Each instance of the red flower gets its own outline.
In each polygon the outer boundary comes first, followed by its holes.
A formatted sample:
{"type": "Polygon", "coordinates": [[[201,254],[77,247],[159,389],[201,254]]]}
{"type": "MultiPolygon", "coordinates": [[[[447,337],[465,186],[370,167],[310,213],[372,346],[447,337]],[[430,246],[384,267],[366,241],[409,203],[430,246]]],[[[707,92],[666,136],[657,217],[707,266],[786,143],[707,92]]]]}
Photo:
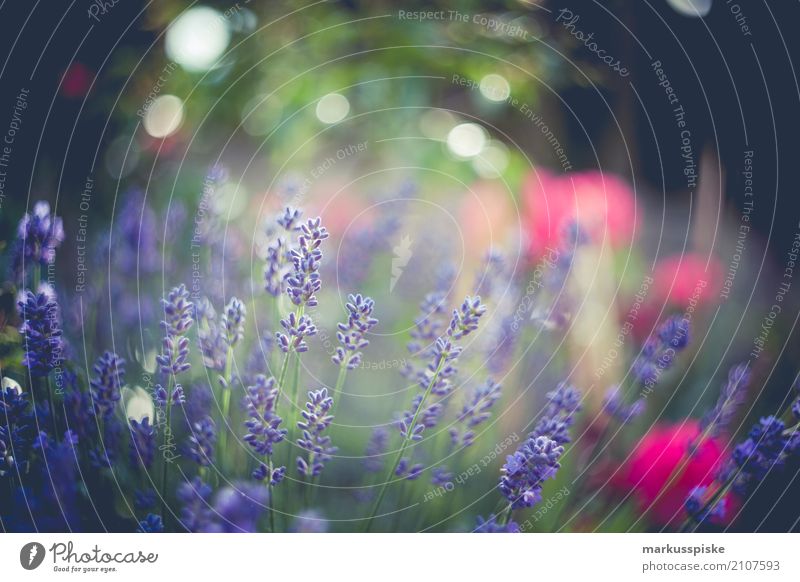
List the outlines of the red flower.
{"type": "MultiPolygon", "coordinates": [[[[679,525],[687,516],[683,505],[695,486],[707,486],[712,483],[720,465],[727,457],[726,450],[718,440],[706,438],[692,455],[688,455],[688,447],[701,432],[697,421],[690,420],[680,424],[660,424],[653,427],[639,442],[626,465],[620,470],[613,484],[627,494],[632,491],[642,511],[647,511],[651,521],[659,525],[679,525]]],[[[728,516],[735,512],[727,511],[728,516]]]]}
{"type": "Polygon", "coordinates": [[[541,169],[529,174],[523,186],[523,195],[532,255],[540,255],[547,246],[553,247],[557,245],[564,225],[574,220],[598,245],[604,242],[618,246],[632,243],[636,228],[636,207],[634,193],[625,181],[613,175],[597,171],[574,172],[559,177],[541,169]]]}

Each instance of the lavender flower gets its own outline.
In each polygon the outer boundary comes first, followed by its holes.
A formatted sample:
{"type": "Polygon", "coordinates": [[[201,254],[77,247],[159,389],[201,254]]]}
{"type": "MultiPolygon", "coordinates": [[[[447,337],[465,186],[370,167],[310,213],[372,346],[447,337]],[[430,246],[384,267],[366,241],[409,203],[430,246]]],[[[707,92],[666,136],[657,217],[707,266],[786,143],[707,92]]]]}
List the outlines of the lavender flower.
{"type": "Polygon", "coordinates": [[[464,301],[459,310],[454,310],[450,325],[447,334],[454,339],[459,339],[467,335],[477,329],[480,317],[486,312],[487,308],[481,302],[480,295],[473,297],[467,297],[464,301]]]}
{"type": "MultiPolygon", "coordinates": [[[[272,297],[277,297],[286,290],[286,282],[291,274],[292,256],[292,249],[287,236],[275,234],[271,226],[266,235],[274,237],[267,246],[266,253],[266,263],[264,267],[264,288],[272,297]]],[[[275,218],[275,223],[282,228],[286,235],[292,235],[300,229],[300,219],[302,212],[288,206],[275,218]]]]}
{"type": "Polygon", "coordinates": [[[32,213],[26,213],[19,223],[17,231],[17,240],[12,251],[12,278],[18,283],[22,285],[25,273],[24,269],[28,267],[36,268],[52,264],[55,260],[56,250],[64,240],[63,222],[61,218],[51,215],[49,203],[45,201],[39,201],[34,206],[32,213]]]}
{"type": "Polygon", "coordinates": [[[285,477],[286,467],[282,466],[270,469],[268,465],[262,463],[253,471],[252,476],[255,480],[260,481],[268,480],[270,485],[274,487],[281,483],[285,477]]]}
{"type": "Polygon", "coordinates": [[[287,277],[287,292],[292,302],[298,306],[315,307],[318,303],[315,295],[321,288],[321,282],[319,274],[319,266],[322,256],[320,248],[322,241],[328,238],[329,234],[325,228],[321,226],[321,220],[318,216],[316,219],[309,219],[305,224],[301,225],[301,234],[298,238],[298,248],[290,250],[293,264],[293,273],[287,277]]]}
{"type": "Polygon", "coordinates": [[[440,466],[433,469],[431,478],[431,482],[434,486],[441,487],[446,487],[451,486],[454,478],[454,474],[448,470],[447,466],[440,466]]]}
{"type": "Polygon", "coordinates": [[[5,385],[0,391],[0,477],[15,470],[16,467],[23,466],[27,460],[27,455],[32,443],[33,431],[33,418],[26,395],[20,390],[14,387],[5,385]]]}
{"type": "Polygon", "coordinates": [[[382,427],[378,427],[373,430],[365,450],[365,457],[362,462],[364,469],[368,472],[377,473],[383,470],[384,464],[382,457],[387,449],[389,437],[388,431],[382,427]]]}
{"type": "Polygon", "coordinates": [[[89,457],[91,465],[95,468],[109,468],[113,466],[117,459],[117,452],[121,444],[124,428],[121,422],[112,413],[108,413],[103,417],[102,434],[102,440],[98,448],[89,451],[89,457]]]}
{"type": "Polygon", "coordinates": [[[477,519],[477,526],[474,533],[520,533],[521,531],[520,526],[513,521],[510,521],[504,525],[497,524],[495,514],[490,514],[488,518],[485,520],[479,515],[477,519]]]}
{"type": "Polygon", "coordinates": [[[569,429],[574,422],[575,416],[580,410],[580,403],[581,399],[580,392],[574,387],[562,381],[553,391],[546,394],[548,402],[543,411],[542,416],[528,438],[532,440],[541,436],[546,436],[560,445],[564,445],[570,442],[569,429]]]}
{"type": "Polygon", "coordinates": [[[296,232],[301,229],[300,220],[302,216],[302,210],[286,206],[280,215],[278,215],[276,219],[277,224],[281,226],[288,233],[296,232]]]}
{"type": "Polygon", "coordinates": [[[620,423],[625,424],[634,420],[644,411],[645,405],[644,399],[640,397],[630,404],[625,403],[621,394],[619,386],[614,385],[610,387],[605,396],[603,402],[603,408],[605,412],[620,423]]]}
{"type": "Polygon", "coordinates": [[[472,298],[467,297],[459,310],[454,310],[451,321],[445,333],[436,340],[431,353],[431,358],[426,368],[417,373],[417,382],[426,393],[415,398],[410,412],[405,412],[399,424],[400,433],[408,440],[421,440],[424,428],[434,426],[443,412],[442,400],[450,394],[453,388],[452,379],[458,373],[454,364],[463,349],[452,341],[464,337],[476,329],[480,318],[486,310],[479,297],[472,298]],[[430,394],[440,397],[440,401],[426,406],[425,399],[430,394]],[[424,415],[420,423],[420,414],[424,415]]]}
{"type": "Polygon", "coordinates": [[[120,391],[124,383],[125,369],[125,360],[121,358],[112,352],[106,351],[97,361],[94,366],[95,377],[90,382],[90,388],[95,409],[100,416],[108,417],[121,396],[120,391]]]}
{"type": "Polygon", "coordinates": [[[193,304],[189,299],[189,293],[184,284],[181,284],[170,291],[166,299],[161,300],[165,317],[161,324],[167,336],[172,337],[184,335],[193,324],[193,304]]]}
{"type": "Polygon", "coordinates": [[[706,507],[705,500],[708,488],[705,486],[699,486],[692,489],[684,504],[685,509],[691,518],[698,524],[724,521],[727,508],[727,497],[723,497],[710,507],[706,507]]]}
{"type": "Polygon", "coordinates": [[[266,291],[274,297],[278,297],[286,288],[286,282],[291,273],[290,267],[291,261],[290,257],[291,250],[286,239],[282,237],[278,237],[269,243],[266,249],[266,256],[264,272],[264,286],[266,291]]]}
{"type": "MultiPolygon", "coordinates": [[[[433,355],[436,340],[443,334],[447,324],[446,315],[446,303],[449,290],[452,286],[454,271],[449,264],[440,268],[437,278],[437,283],[433,291],[427,294],[419,306],[419,315],[415,318],[414,325],[410,333],[412,340],[407,344],[407,348],[412,357],[425,360],[433,355]]],[[[414,365],[408,364],[403,371],[403,375],[408,378],[415,378],[420,373],[414,365]]]]}
{"type": "Polygon", "coordinates": [[[420,314],[415,320],[415,325],[411,332],[412,341],[407,346],[408,351],[413,355],[425,357],[431,354],[425,350],[430,348],[443,331],[445,323],[441,318],[445,312],[446,293],[442,291],[434,291],[426,295],[419,307],[420,314]]]}
{"type": "Polygon", "coordinates": [[[238,299],[234,296],[226,306],[221,319],[222,328],[224,329],[224,337],[228,346],[232,348],[244,337],[244,324],[246,313],[246,306],[238,299]]]}
{"type": "Polygon", "coordinates": [[[130,418],[130,457],[132,465],[136,466],[141,465],[147,469],[151,467],[154,459],[156,447],[156,432],[154,428],[150,423],[149,417],[144,417],[140,422],[130,418]]]}
{"type": "Polygon", "coordinates": [[[420,477],[424,469],[424,465],[419,463],[412,465],[408,458],[402,458],[399,462],[395,471],[395,475],[410,481],[414,481],[420,477]]]}
{"type": "Polygon", "coordinates": [[[297,440],[298,446],[307,452],[307,460],[302,457],[297,457],[297,466],[299,473],[309,479],[319,476],[326,462],[331,459],[337,448],[332,446],[330,437],[323,434],[333,421],[333,416],[329,414],[333,406],[333,400],[329,395],[326,387],[316,391],[309,391],[308,395],[309,399],[303,411],[301,412],[303,419],[296,424],[302,430],[302,437],[297,440]]]}
{"type": "Polygon", "coordinates": [[[444,411],[444,406],[442,402],[435,402],[428,405],[422,410],[418,412],[423,400],[423,394],[417,394],[412,401],[410,410],[404,412],[400,420],[398,425],[400,432],[403,437],[413,441],[418,441],[422,439],[422,432],[427,428],[432,428],[436,426],[443,415],[444,411]],[[409,435],[409,430],[416,415],[416,421],[413,432],[409,435]]]}
{"type": "Polygon", "coordinates": [[[176,337],[166,336],[162,342],[162,353],[156,356],[156,361],[162,374],[169,376],[174,376],[190,369],[191,365],[189,361],[189,338],[181,336],[176,337]]]}
{"type": "Polygon", "coordinates": [[[309,348],[304,338],[316,335],[317,330],[310,317],[303,315],[298,317],[293,311],[289,316],[280,322],[287,334],[276,332],[276,338],[280,349],[285,353],[292,351],[299,353],[306,352],[309,348]]]}
{"type": "Polygon", "coordinates": [[[469,402],[465,404],[457,420],[466,427],[463,432],[454,426],[450,431],[451,439],[454,445],[467,447],[473,444],[475,436],[474,428],[487,420],[491,415],[490,410],[500,397],[502,387],[490,378],[485,383],[475,390],[469,402]]]}
{"type": "Polygon", "coordinates": [[[183,405],[186,401],[184,390],[181,384],[176,384],[172,391],[171,396],[168,396],[167,391],[161,384],[157,384],[154,389],[154,399],[156,404],[162,407],[166,406],[168,400],[171,400],[171,404],[176,406],[183,405]]]}
{"type": "Polygon", "coordinates": [[[160,515],[149,513],[144,520],[139,521],[137,532],[140,533],[162,533],[164,529],[163,521],[160,515]]]}
{"type": "Polygon", "coordinates": [[[727,382],[722,387],[718,401],[712,409],[705,415],[700,424],[701,432],[708,430],[708,435],[712,437],[718,436],[729,424],[738,407],[742,404],[751,375],[747,364],[737,364],[729,370],[727,382]]]}
{"type": "Polygon", "coordinates": [[[18,310],[23,322],[20,331],[23,337],[24,352],[23,365],[28,368],[32,376],[39,377],[45,377],[52,371],[60,367],[63,359],[65,346],[62,334],[60,312],[58,304],[53,297],[46,292],[33,293],[27,290],[22,300],[18,302],[18,310]]]}
{"type": "Polygon", "coordinates": [[[190,532],[208,532],[219,531],[215,519],[215,513],[211,506],[209,501],[212,491],[211,487],[202,481],[198,476],[192,480],[181,483],[177,490],[177,498],[182,503],[181,516],[182,525],[190,532]]]}
{"type": "Polygon", "coordinates": [[[143,490],[136,490],[134,493],[134,503],[137,509],[142,510],[153,507],[155,506],[158,498],[155,489],[145,489],[143,490]]]}
{"type": "Polygon", "coordinates": [[[742,495],[746,495],[774,469],[779,470],[783,468],[788,458],[800,450],[800,434],[795,430],[788,432],[783,422],[773,416],[762,417],[759,422],[752,427],[746,439],[735,447],[728,463],[724,466],[720,476],[721,480],[733,479],[733,489],[742,495]]]}
{"type": "Polygon", "coordinates": [[[669,318],[660,325],[656,333],[646,341],[632,368],[634,378],[644,386],[645,390],[651,391],[663,373],[671,367],[677,354],[688,346],[690,329],[688,320],[678,316],[674,316],[669,318]]]}
{"type": "Polygon", "coordinates": [[[213,463],[214,451],[217,436],[215,423],[210,416],[206,416],[191,425],[191,433],[188,438],[187,451],[190,458],[201,467],[205,467],[209,466],[213,463]]]}
{"type": "Polygon", "coordinates": [[[342,345],[336,348],[336,352],[332,358],[332,362],[351,370],[356,368],[360,365],[362,356],[360,350],[368,346],[369,342],[365,336],[373,326],[377,324],[378,320],[372,317],[374,302],[370,297],[364,297],[360,294],[354,295],[350,294],[346,306],[348,313],[348,323],[338,323],[337,338],[342,345]]]}
{"type": "Polygon", "coordinates": [[[171,290],[166,299],[162,300],[164,315],[162,322],[165,334],[162,344],[162,352],[155,358],[162,373],[168,376],[173,376],[186,371],[191,367],[188,360],[189,352],[189,341],[185,334],[193,324],[194,305],[189,300],[189,293],[183,284],[171,290]]]}
{"type": "Polygon", "coordinates": [[[499,488],[504,497],[510,501],[512,508],[532,507],[541,500],[541,492],[544,481],[553,478],[560,467],[559,460],[565,449],[554,440],[546,436],[528,438],[513,455],[507,456],[506,461],[501,470],[502,474],[499,484],[499,488]]]}
{"type": "Polygon", "coordinates": [[[209,299],[204,297],[195,305],[195,317],[198,322],[198,337],[200,349],[205,367],[220,372],[224,371],[227,360],[228,343],[220,325],[217,321],[217,316],[212,304],[209,299]]]}
{"type": "Polygon", "coordinates": [[[281,428],[282,419],[275,412],[277,402],[278,392],[274,378],[258,375],[254,385],[248,386],[246,400],[248,419],[245,423],[248,431],[244,439],[256,453],[267,457],[269,464],[263,464],[257,468],[252,476],[260,481],[268,477],[274,486],[282,480],[285,469],[281,468],[275,469],[272,465],[271,457],[273,453],[273,447],[284,440],[287,433],[286,429],[281,428]]]}
{"type": "Polygon", "coordinates": [[[217,493],[214,503],[214,509],[219,518],[218,528],[213,531],[232,532],[255,532],[257,524],[263,512],[267,507],[269,497],[267,488],[259,484],[245,483],[238,483],[234,486],[224,488],[217,493]]]}

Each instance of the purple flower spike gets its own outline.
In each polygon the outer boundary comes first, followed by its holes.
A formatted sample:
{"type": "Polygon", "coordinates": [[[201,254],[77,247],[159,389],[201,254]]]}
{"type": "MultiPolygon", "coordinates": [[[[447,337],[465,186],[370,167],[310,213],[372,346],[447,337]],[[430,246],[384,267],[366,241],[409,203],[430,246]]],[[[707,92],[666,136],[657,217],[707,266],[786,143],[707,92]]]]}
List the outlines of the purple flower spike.
{"type": "Polygon", "coordinates": [[[137,466],[141,465],[148,469],[151,467],[154,459],[156,447],[156,433],[154,428],[150,423],[149,417],[144,417],[140,422],[133,419],[129,419],[131,436],[130,443],[130,456],[132,465],[137,466]]]}
{"type": "Polygon", "coordinates": [[[226,306],[221,319],[222,326],[224,330],[227,345],[231,347],[235,346],[244,336],[244,325],[246,313],[246,306],[238,299],[234,296],[226,306]]]}
{"type": "Polygon", "coordinates": [[[354,295],[350,294],[346,306],[348,313],[348,323],[338,323],[337,338],[342,345],[337,348],[332,360],[335,364],[344,365],[351,370],[356,368],[360,365],[362,356],[360,350],[370,345],[365,336],[373,326],[377,324],[378,320],[372,317],[374,306],[374,301],[368,297],[364,297],[360,294],[354,295]]]}
{"type": "Polygon", "coordinates": [[[632,404],[626,404],[620,391],[619,386],[611,386],[604,397],[603,404],[603,408],[605,412],[622,424],[626,424],[633,421],[641,415],[645,408],[645,402],[643,398],[637,398],[632,404]]]}
{"type": "Polygon", "coordinates": [[[376,473],[383,470],[384,464],[382,457],[385,453],[388,447],[389,435],[388,431],[381,427],[374,429],[368,442],[365,451],[365,457],[363,461],[363,466],[366,471],[376,473]]]}
{"type": "Polygon", "coordinates": [[[23,300],[18,302],[18,310],[23,322],[20,331],[23,337],[23,346],[24,350],[23,365],[28,368],[32,376],[37,377],[47,376],[51,371],[61,366],[64,355],[65,345],[62,335],[60,310],[58,304],[53,296],[46,292],[33,293],[26,290],[23,300]]]}
{"type": "Polygon", "coordinates": [[[560,445],[564,445],[570,442],[569,429],[574,422],[575,416],[580,410],[580,392],[574,387],[562,381],[553,391],[547,393],[548,404],[544,408],[542,417],[527,438],[534,439],[540,436],[546,436],[560,445]]]}
{"type": "Polygon", "coordinates": [[[655,334],[646,341],[632,368],[633,375],[647,390],[651,390],[659,382],[661,375],[671,367],[678,353],[686,348],[690,339],[690,323],[680,316],[673,316],[664,321],[659,327],[655,334]]]}
{"type": "Polygon", "coordinates": [[[154,399],[156,404],[162,407],[166,406],[168,398],[171,398],[171,404],[177,406],[183,405],[186,401],[185,394],[182,385],[176,384],[172,391],[171,397],[168,397],[166,389],[160,384],[156,384],[154,391],[154,399]]]}
{"type": "Polygon", "coordinates": [[[175,375],[189,370],[191,365],[188,360],[189,356],[189,338],[181,336],[176,337],[166,336],[162,343],[162,353],[155,357],[162,373],[169,376],[175,375]]]}
{"type": "Polygon", "coordinates": [[[283,419],[274,412],[277,403],[278,391],[274,378],[258,375],[255,380],[255,384],[247,387],[246,400],[248,419],[245,423],[248,431],[244,438],[257,454],[270,457],[273,453],[273,447],[285,439],[288,430],[280,427],[283,419]]]}
{"type": "Polygon", "coordinates": [[[173,376],[186,371],[190,369],[189,356],[189,339],[184,335],[192,325],[194,321],[193,317],[195,310],[193,303],[189,301],[189,294],[185,286],[181,284],[171,290],[166,299],[162,300],[165,319],[161,322],[165,335],[162,345],[162,353],[155,358],[162,373],[168,376],[173,376]]]}
{"type": "Polygon", "coordinates": [[[302,437],[297,440],[298,447],[308,452],[306,458],[297,457],[297,466],[299,473],[309,479],[316,477],[320,474],[326,462],[330,460],[338,448],[331,446],[330,437],[323,434],[333,421],[333,416],[329,414],[333,406],[333,400],[329,395],[326,387],[316,391],[310,391],[308,395],[309,399],[305,406],[305,410],[301,412],[303,419],[296,424],[302,430],[302,437]]]}
{"type": "Polygon", "coordinates": [[[95,410],[102,416],[109,416],[121,396],[120,390],[124,383],[125,369],[125,360],[107,350],[97,361],[94,366],[95,377],[90,381],[91,392],[95,410]]]}
{"type": "Polygon", "coordinates": [[[521,531],[520,527],[515,521],[509,521],[504,526],[497,523],[495,515],[491,514],[485,521],[480,515],[477,519],[477,526],[474,533],[520,533],[521,531]]]}
{"type": "Polygon", "coordinates": [[[454,310],[453,315],[447,334],[454,339],[459,339],[476,330],[478,326],[479,318],[486,312],[487,307],[481,303],[481,298],[478,296],[474,297],[467,297],[460,308],[460,310],[454,310]]]}
{"type": "Polygon", "coordinates": [[[213,462],[213,455],[217,436],[215,423],[211,417],[206,416],[191,425],[191,434],[188,439],[187,451],[190,458],[201,467],[210,466],[213,462]]]}
{"type": "Polygon", "coordinates": [[[228,345],[217,318],[216,311],[208,298],[203,298],[195,305],[195,317],[198,323],[198,338],[204,364],[207,368],[221,372],[225,369],[228,345]]]}
{"type": "Polygon", "coordinates": [[[306,352],[309,348],[304,338],[316,335],[317,330],[310,317],[303,315],[299,317],[293,312],[286,318],[281,320],[281,324],[287,333],[285,334],[278,332],[276,334],[277,343],[281,350],[285,353],[292,351],[299,353],[306,352]]]}
{"type": "Polygon", "coordinates": [[[39,201],[34,206],[32,213],[24,215],[19,223],[17,231],[17,240],[12,251],[12,278],[18,283],[23,283],[24,273],[22,268],[37,268],[51,264],[55,261],[56,250],[65,238],[62,219],[51,214],[49,203],[45,201],[39,201]]]}
{"type": "Polygon", "coordinates": [[[395,475],[410,481],[418,479],[421,475],[424,469],[424,465],[419,463],[412,465],[408,458],[402,458],[398,464],[397,468],[395,471],[395,475]]]}
{"type": "Polygon", "coordinates": [[[702,432],[707,429],[710,436],[715,437],[728,426],[738,408],[742,404],[751,374],[747,364],[738,364],[729,370],[727,381],[722,387],[718,401],[712,409],[702,419],[700,427],[702,432]]]}
{"type": "Polygon", "coordinates": [[[0,389],[0,477],[20,466],[24,467],[27,461],[27,455],[33,440],[34,419],[29,406],[27,395],[14,387],[7,386],[0,389]]]}
{"type": "Polygon", "coordinates": [[[140,521],[137,531],[139,533],[162,533],[164,530],[163,519],[158,515],[150,513],[146,517],[145,519],[140,521]]]}
{"type": "Polygon", "coordinates": [[[185,334],[191,326],[194,321],[192,317],[194,310],[193,304],[189,299],[189,293],[184,284],[182,284],[170,291],[166,299],[162,299],[162,303],[165,319],[161,322],[166,334],[171,337],[185,334]]]}
{"type": "Polygon", "coordinates": [[[291,255],[293,266],[293,272],[287,279],[288,288],[287,292],[292,302],[298,306],[315,307],[318,303],[315,295],[321,288],[321,282],[319,272],[319,265],[322,258],[320,247],[323,240],[327,239],[329,235],[326,229],[321,226],[321,218],[311,219],[301,226],[301,233],[298,239],[298,248],[291,251],[291,255]]]}
{"type": "Polygon", "coordinates": [[[745,496],[750,492],[773,471],[783,469],[788,458],[800,451],[800,434],[795,430],[787,431],[783,421],[773,416],[766,416],[751,428],[748,438],[735,447],[728,463],[724,466],[718,479],[724,481],[734,476],[733,487],[738,494],[745,496]]]}
{"type": "Polygon", "coordinates": [[[474,428],[489,419],[491,415],[490,410],[501,395],[501,386],[489,378],[484,385],[475,390],[468,404],[464,405],[461,413],[458,417],[458,422],[465,426],[463,432],[453,426],[450,431],[452,441],[454,445],[467,447],[473,444],[475,436],[474,428]]]}
{"type": "Polygon", "coordinates": [[[510,501],[513,508],[532,507],[541,500],[541,492],[544,481],[553,478],[560,467],[559,460],[564,451],[563,446],[546,436],[540,436],[526,440],[513,455],[509,455],[501,470],[502,474],[499,485],[500,492],[510,501]]]}
{"type": "Polygon", "coordinates": [[[302,216],[302,211],[288,206],[284,208],[282,213],[278,215],[276,221],[286,232],[294,232],[300,230],[300,220],[302,216]]]}

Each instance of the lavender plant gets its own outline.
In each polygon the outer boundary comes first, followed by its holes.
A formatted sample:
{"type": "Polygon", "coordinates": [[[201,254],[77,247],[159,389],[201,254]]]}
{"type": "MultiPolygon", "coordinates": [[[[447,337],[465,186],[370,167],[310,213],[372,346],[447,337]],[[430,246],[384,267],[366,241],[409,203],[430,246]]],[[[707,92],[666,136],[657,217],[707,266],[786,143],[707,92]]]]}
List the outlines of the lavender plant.
{"type": "MultiPolygon", "coordinates": [[[[176,285],[161,302],[163,317],[152,371],[152,345],[103,352],[87,380],[72,360],[72,349],[54,286],[37,282],[39,270],[52,264],[64,235],[62,222],[43,204],[21,222],[10,270],[20,284],[11,357],[0,356],[20,385],[4,375],[0,398],[0,484],[10,491],[0,499],[0,522],[5,529],[31,529],[20,499],[31,500],[43,527],[78,530],[87,525],[92,509],[105,524],[113,512],[115,529],[144,532],[325,531],[330,523],[370,531],[379,519],[395,529],[445,528],[504,534],[528,529],[530,512],[541,509],[548,484],[588,458],[574,438],[583,396],[572,384],[559,383],[539,410],[529,410],[515,391],[528,370],[511,373],[516,347],[528,342],[516,314],[524,299],[508,262],[496,250],[488,253],[471,288],[445,264],[412,323],[402,374],[409,380],[407,402],[388,425],[374,428],[361,440],[351,435],[370,426],[371,399],[387,381],[364,373],[365,353],[377,323],[374,299],[355,291],[347,295],[345,319],[336,326],[336,343],[325,358],[316,349],[325,339],[314,322],[337,321],[329,296],[322,293],[323,242],[330,237],[319,218],[302,220],[302,211],[287,207],[270,221],[260,256],[265,259],[264,293],[246,304],[235,296],[222,299],[223,285],[208,290],[176,285]],[[249,339],[248,329],[285,294],[293,308],[249,339]],[[488,476],[498,493],[491,501],[476,500],[474,512],[440,510],[466,507],[463,496],[468,488],[486,486],[488,476]],[[366,391],[356,427],[348,426],[345,383],[366,391]],[[343,514],[345,498],[371,502],[358,521],[343,514]],[[526,438],[489,440],[514,422],[525,422],[526,438]],[[297,389],[313,376],[316,387],[296,410],[297,389]],[[475,292],[451,310],[451,289],[467,287],[475,292]],[[122,485],[122,497],[108,494],[111,477],[122,485]],[[514,398],[512,408],[496,413],[501,398],[514,398]],[[240,351],[248,357],[241,373],[234,356],[240,351]],[[228,442],[228,431],[241,436],[242,448],[228,442]],[[50,390],[52,381],[58,382],[60,399],[50,390]],[[122,506],[130,508],[130,515],[118,515],[122,506]],[[427,503],[449,495],[447,502],[427,503]]],[[[784,472],[800,451],[800,402],[795,392],[782,414],[764,416],[732,451],[712,482],[692,488],[684,503],[689,528],[716,524],[732,518],[728,491],[748,500],[770,476],[784,472]]],[[[619,431],[635,431],[647,398],[688,345],[690,332],[687,318],[673,315],[660,324],[634,359],[627,382],[613,382],[601,407],[619,431]]],[[[699,422],[699,430],[668,482],[678,479],[705,442],[731,430],[754,371],[747,364],[731,367],[715,404],[699,422]]],[[[558,256],[547,275],[545,301],[536,304],[533,320],[553,331],[570,318],[571,298],[563,293],[574,258],[588,242],[579,230],[566,228],[558,256]]],[[[207,251],[225,239],[217,217],[198,227],[207,251]]],[[[363,265],[350,266],[350,281],[367,284],[363,265]]],[[[399,301],[389,304],[390,321],[406,316],[399,301]]],[[[578,502],[588,484],[579,478],[570,501],[578,502]]],[[[597,459],[607,444],[602,433],[588,463],[597,459]]],[[[154,248],[138,234],[130,240],[146,248],[148,262],[154,248]]],[[[152,231],[154,212],[145,208],[146,232],[152,231]]],[[[118,260],[134,261],[130,244],[118,260]]],[[[373,248],[360,249],[374,267],[373,248]]]]}

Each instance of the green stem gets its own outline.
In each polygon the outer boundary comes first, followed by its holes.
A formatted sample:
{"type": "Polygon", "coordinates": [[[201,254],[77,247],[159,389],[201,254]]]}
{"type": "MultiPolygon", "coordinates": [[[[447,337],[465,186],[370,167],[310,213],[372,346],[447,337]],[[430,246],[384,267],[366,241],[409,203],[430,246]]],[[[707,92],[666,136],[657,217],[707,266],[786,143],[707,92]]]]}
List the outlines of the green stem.
{"type": "Polygon", "coordinates": [[[502,511],[498,517],[498,525],[505,526],[508,522],[511,516],[513,510],[511,502],[506,508],[502,511]]]}
{"type": "Polygon", "coordinates": [[[279,375],[278,380],[278,392],[275,405],[276,409],[276,413],[280,403],[283,390],[283,385],[285,381],[286,373],[287,372],[289,359],[292,352],[290,351],[285,354],[284,358],[279,375]]]}
{"type": "Polygon", "coordinates": [[[383,483],[373,506],[365,527],[365,532],[369,532],[379,509],[381,503],[385,495],[389,483],[396,471],[406,449],[410,443],[419,416],[423,410],[426,402],[429,397],[443,367],[445,358],[441,357],[436,369],[428,385],[421,401],[414,414],[393,464],[383,483]]]}
{"type": "Polygon", "coordinates": [[[222,398],[222,412],[223,422],[222,431],[220,435],[218,457],[220,462],[224,467],[226,459],[228,425],[230,409],[230,403],[232,387],[232,370],[233,350],[232,346],[229,346],[227,352],[223,379],[224,383],[222,398]]]}
{"type": "Polygon", "coordinates": [[[171,432],[171,410],[172,400],[171,396],[172,390],[172,379],[168,383],[167,398],[165,410],[165,425],[163,433],[162,446],[162,456],[161,495],[161,511],[162,519],[166,522],[166,504],[168,481],[168,463],[166,455],[168,444],[168,439],[171,432]]]}
{"type": "Polygon", "coordinates": [[[267,459],[268,463],[268,467],[269,473],[267,477],[267,480],[269,492],[269,520],[270,532],[275,533],[276,531],[275,527],[274,510],[274,489],[272,484],[272,480],[273,466],[271,456],[268,456],[267,459]]]}

